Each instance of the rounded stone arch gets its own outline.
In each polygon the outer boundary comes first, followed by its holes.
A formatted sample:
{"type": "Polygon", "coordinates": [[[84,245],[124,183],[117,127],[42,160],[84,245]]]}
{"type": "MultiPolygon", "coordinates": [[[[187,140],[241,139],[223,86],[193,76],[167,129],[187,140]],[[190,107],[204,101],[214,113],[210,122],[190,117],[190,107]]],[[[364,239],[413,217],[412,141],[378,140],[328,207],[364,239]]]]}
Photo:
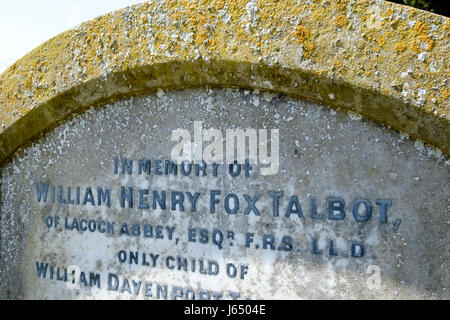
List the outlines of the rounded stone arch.
{"type": "Polygon", "coordinates": [[[6,160],[18,149],[37,136],[51,129],[60,122],[93,106],[98,106],[129,96],[155,92],[159,89],[176,89],[205,87],[235,87],[268,90],[318,102],[332,107],[354,112],[401,131],[450,153],[449,110],[448,106],[450,89],[445,71],[449,50],[448,39],[450,27],[450,19],[391,3],[374,1],[332,2],[328,9],[317,2],[299,4],[295,1],[269,2],[224,1],[218,0],[206,5],[185,1],[146,3],[126,8],[87,22],[48,41],[18,61],[0,76],[0,163],[6,160]]]}

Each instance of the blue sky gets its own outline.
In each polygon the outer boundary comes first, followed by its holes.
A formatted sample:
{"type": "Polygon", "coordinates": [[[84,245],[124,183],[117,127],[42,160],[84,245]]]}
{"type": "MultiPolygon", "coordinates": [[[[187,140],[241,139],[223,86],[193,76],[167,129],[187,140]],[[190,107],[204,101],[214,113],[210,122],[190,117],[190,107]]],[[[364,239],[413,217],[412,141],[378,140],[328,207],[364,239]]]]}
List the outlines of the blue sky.
{"type": "Polygon", "coordinates": [[[81,23],[92,19],[100,15],[134,4],[145,1],[131,0],[0,0],[0,73],[24,55],[47,40],[64,31],[72,28],[81,23]]]}

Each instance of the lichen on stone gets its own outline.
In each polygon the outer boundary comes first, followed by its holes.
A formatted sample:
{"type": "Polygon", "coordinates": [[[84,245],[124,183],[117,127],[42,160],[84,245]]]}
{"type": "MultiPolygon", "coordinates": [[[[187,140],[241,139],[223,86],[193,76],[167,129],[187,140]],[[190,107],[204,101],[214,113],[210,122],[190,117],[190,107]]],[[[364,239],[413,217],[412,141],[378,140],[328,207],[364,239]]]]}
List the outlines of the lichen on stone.
{"type": "Polygon", "coordinates": [[[307,39],[310,37],[310,33],[308,29],[305,27],[301,25],[299,25],[296,29],[294,33],[294,35],[298,42],[302,43],[307,39]]]}
{"type": "Polygon", "coordinates": [[[399,42],[397,43],[396,43],[395,47],[397,52],[401,52],[405,51],[407,46],[406,45],[404,42],[399,42]]]}
{"type": "Polygon", "coordinates": [[[340,16],[336,18],[334,22],[336,26],[343,27],[349,23],[348,19],[344,16],[340,16]]]}
{"type": "Polygon", "coordinates": [[[450,154],[448,70],[450,23],[448,18],[391,3],[374,0],[287,1],[197,1],[180,0],[147,2],[104,15],[59,35],[43,44],[8,68],[0,77],[0,121],[5,125],[0,128],[0,162],[6,159],[19,147],[64,119],[93,105],[99,105],[126,96],[154,92],[159,88],[168,89],[209,86],[266,89],[316,101],[357,113],[421,139],[450,154]],[[416,76],[400,77],[407,69],[416,76]],[[335,99],[329,99],[329,92],[334,92],[335,99]]]}

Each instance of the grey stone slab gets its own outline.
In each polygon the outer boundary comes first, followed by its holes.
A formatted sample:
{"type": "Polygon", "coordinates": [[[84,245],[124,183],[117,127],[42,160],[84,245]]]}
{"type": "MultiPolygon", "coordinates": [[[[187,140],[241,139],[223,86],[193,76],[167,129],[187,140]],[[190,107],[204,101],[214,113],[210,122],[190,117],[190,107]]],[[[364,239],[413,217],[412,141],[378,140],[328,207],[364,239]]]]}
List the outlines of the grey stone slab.
{"type": "Polygon", "coordinates": [[[86,112],[61,125],[15,156],[1,171],[1,222],[0,297],[35,299],[131,299],[213,298],[312,299],[395,299],[448,298],[449,272],[448,157],[418,141],[365,119],[320,105],[270,93],[232,89],[170,91],[121,101],[86,112]],[[172,131],[182,127],[193,133],[194,121],[202,121],[205,129],[280,129],[280,168],[276,175],[264,176],[259,173],[259,165],[254,165],[249,177],[230,177],[227,166],[221,164],[215,177],[211,166],[207,166],[207,176],[138,174],[139,160],[170,160],[175,142],[171,142],[172,131]],[[328,217],[329,199],[339,198],[345,201],[345,219],[333,220],[328,217]],[[370,220],[357,222],[353,213],[353,205],[364,198],[372,207],[370,220]],[[68,282],[58,280],[70,266],[79,267],[76,286],[81,282],[81,288],[72,288],[68,282]],[[133,174],[115,174],[115,157],[133,161],[133,174]],[[236,214],[228,214],[223,206],[227,194],[236,194],[240,205],[236,214]],[[134,208],[121,207],[121,187],[133,189],[134,208]],[[153,191],[167,196],[166,210],[152,209],[153,191]],[[97,188],[111,189],[111,206],[98,204],[97,188]],[[184,197],[184,211],[171,209],[173,192],[181,192],[184,197]],[[149,209],[139,209],[139,193],[148,189],[149,209]],[[285,216],[290,200],[298,198],[301,209],[285,216]],[[274,212],[274,199],[269,192],[284,192],[279,201],[279,217],[274,212]],[[220,191],[215,213],[211,213],[211,193],[214,189],[220,191]],[[247,202],[243,195],[257,198],[255,211],[246,212],[247,202]],[[37,199],[36,186],[45,187],[49,187],[46,201],[37,199]],[[377,200],[389,200],[385,222],[377,200]],[[194,213],[187,193],[200,193],[194,213]],[[352,257],[352,243],[358,256],[360,245],[364,245],[364,256],[352,257]],[[320,220],[310,216],[314,198],[320,220]],[[123,224],[128,226],[129,235],[119,233],[123,224]],[[82,205],[90,187],[93,195],[82,205]],[[74,230],[74,221],[87,231],[74,230]],[[130,262],[130,255],[137,255],[138,263],[130,262]],[[37,264],[48,269],[39,275],[37,264]],[[80,188],[80,204],[77,204],[77,188],[80,188]],[[52,185],[55,189],[54,204],[52,200],[52,185]],[[132,234],[139,226],[139,235],[132,234]]]}

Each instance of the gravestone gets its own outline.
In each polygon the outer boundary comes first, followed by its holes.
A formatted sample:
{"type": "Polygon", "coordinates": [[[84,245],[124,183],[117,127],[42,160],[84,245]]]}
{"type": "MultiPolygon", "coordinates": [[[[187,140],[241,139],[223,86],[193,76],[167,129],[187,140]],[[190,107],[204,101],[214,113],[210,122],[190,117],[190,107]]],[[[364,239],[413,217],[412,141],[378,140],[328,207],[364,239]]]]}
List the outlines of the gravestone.
{"type": "Polygon", "coordinates": [[[10,299],[448,299],[450,243],[448,205],[449,126],[447,70],[449,19],[395,4],[373,1],[290,2],[214,1],[204,5],[181,1],[142,4],[108,14],[55,37],[14,64],[0,78],[0,154],[1,168],[0,239],[0,298],[10,299]]]}

